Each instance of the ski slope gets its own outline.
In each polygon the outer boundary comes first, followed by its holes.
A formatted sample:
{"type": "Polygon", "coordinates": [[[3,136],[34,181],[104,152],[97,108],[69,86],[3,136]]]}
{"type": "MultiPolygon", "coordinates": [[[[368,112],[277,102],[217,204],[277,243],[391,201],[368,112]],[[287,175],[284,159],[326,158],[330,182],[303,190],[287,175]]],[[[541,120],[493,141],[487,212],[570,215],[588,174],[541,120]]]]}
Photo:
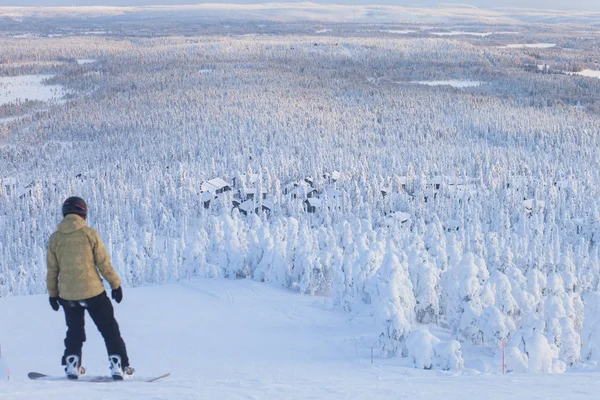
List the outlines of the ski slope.
{"type": "MultiPolygon", "coordinates": [[[[11,381],[0,380],[0,399],[162,399],[446,399],[548,399],[553,398],[594,399],[600,391],[600,372],[571,372],[560,375],[480,374],[471,369],[455,373],[417,370],[406,366],[405,360],[375,358],[371,365],[369,343],[373,329],[369,318],[359,318],[349,321],[348,316],[333,309],[328,298],[306,296],[247,280],[237,281],[214,279],[124,290],[124,302],[114,306],[137,376],[150,376],[170,371],[172,376],[156,383],[133,382],[92,384],[77,382],[36,382],[28,380],[27,373],[33,371],[55,374],[63,373],[59,365],[65,329],[62,312],[52,312],[45,295],[0,298],[0,343],[3,357],[0,364],[11,369],[11,381]]],[[[87,316],[87,342],[84,346],[83,360],[89,374],[105,374],[108,369],[103,340],[87,316]]]]}

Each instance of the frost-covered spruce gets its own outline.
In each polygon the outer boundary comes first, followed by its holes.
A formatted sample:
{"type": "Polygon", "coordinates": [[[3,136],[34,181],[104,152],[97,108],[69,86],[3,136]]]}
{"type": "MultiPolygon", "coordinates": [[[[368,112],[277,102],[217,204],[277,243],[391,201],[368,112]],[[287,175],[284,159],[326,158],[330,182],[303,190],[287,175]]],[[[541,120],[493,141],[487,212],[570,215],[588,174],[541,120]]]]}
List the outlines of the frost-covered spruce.
{"type": "Polygon", "coordinates": [[[414,309],[416,304],[411,283],[408,275],[407,256],[402,252],[398,253],[392,242],[388,241],[385,255],[376,275],[372,279],[371,290],[373,294],[377,321],[380,330],[379,337],[379,344],[383,355],[389,357],[401,353],[406,356],[405,342],[416,321],[414,309]]]}
{"type": "Polygon", "coordinates": [[[420,236],[415,235],[411,248],[409,249],[408,262],[409,273],[413,288],[414,295],[416,300],[416,314],[417,322],[422,323],[436,323],[440,312],[439,303],[439,289],[440,270],[435,267],[432,263],[428,253],[420,236]]]}

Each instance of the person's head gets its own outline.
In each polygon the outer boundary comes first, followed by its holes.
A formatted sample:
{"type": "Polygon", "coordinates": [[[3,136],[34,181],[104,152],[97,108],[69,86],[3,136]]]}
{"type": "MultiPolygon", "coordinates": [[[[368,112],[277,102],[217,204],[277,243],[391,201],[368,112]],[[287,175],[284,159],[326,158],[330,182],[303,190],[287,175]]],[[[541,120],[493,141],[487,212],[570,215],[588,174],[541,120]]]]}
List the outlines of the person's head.
{"type": "Polygon", "coordinates": [[[87,214],[87,210],[88,210],[86,202],[82,198],[78,197],[70,197],[63,203],[62,210],[63,217],[69,214],[75,214],[80,216],[86,220],[87,214]]]}

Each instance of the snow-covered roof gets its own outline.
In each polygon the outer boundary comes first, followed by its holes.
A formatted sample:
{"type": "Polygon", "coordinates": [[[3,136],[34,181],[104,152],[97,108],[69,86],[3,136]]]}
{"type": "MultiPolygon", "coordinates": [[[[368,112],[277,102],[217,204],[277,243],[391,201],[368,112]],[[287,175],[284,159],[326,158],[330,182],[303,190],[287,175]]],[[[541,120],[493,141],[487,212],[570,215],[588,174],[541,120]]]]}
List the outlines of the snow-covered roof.
{"type": "Polygon", "coordinates": [[[306,183],[300,185],[298,185],[292,188],[289,192],[290,195],[295,195],[298,197],[305,197],[307,193],[308,193],[312,192],[316,190],[311,187],[306,183]]]}
{"type": "Polygon", "coordinates": [[[443,225],[445,229],[456,229],[460,227],[460,221],[452,219],[448,219],[443,225]]]}
{"type": "Polygon", "coordinates": [[[456,195],[457,194],[462,194],[473,193],[477,190],[477,186],[475,184],[469,183],[462,183],[458,184],[450,185],[447,186],[448,190],[456,195]]]}
{"type": "Polygon", "coordinates": [[[293,189],[301,186],[306,187],[310,187],[310,186],[307,182],[303,181],[295,181],[285,186],[289,189],[287,190],[291,190],[293,189]]]}
{"type": "Polygon", "coordinates": [[[325,193],[327,197],[327,198],[332,199],[339,198],[343,197],[343,192],[339,190],[332,188],[328,188],[325,193]]]}
{"type": "Polygon", "coordinates": [[[270,210],[273,210],[274,206],[274,201],[270,199],[266,199],[262,201],[262,205],[270,210]]]}
{"type": "Polygon", "coordinates": [[[456,176],[446,176],[445,179],[444,178],[446,184],[451,185],[455,185],[466,184],[467,182],[467,180],[456,176]]]}
{"type": "Polygon", "coordinates": [[[318,208],[322,206],[322,200],[317,198],[308,198],[307,201],[308,202],[310,206],[316,207],[318,208]]]}
{"type": "Polygon", "coordinates": [[[247,200],[239,205],[239,209],[246,212],[247,213],[254,212],[256,208],[256,204],[255,204],[254,200],[247,200]]]}
{"type": "Polygon", "coordinates": [[[230,186],[227,182],[220,178],[215,178],[205,182],[201,185],[201,190],[203,191],[207,191],[214,192],[228,186],[230,186]]]}
{"type": "Polygon", "coordinates": [[[434,184],[442,184],[443,182],[443,177],[439,175],[435,176],[433,176],[433,177],[429,179],[427,183],[434,184]]]}
{"type": "Polygon", "coordinates": [[[395,226],[399,223],[404,224],[410,220],[411,215],[407,213],[396,211],[398,212],[393,212],[382,219],[381,224],[389,228],[393,226],[395,226]]]}
{"type": "Polygon", "coordinates": [[[537,211],[542,210],[543,210],[545,206],[545,202],[541,200],[533,199],[527,199],[529,200],[524,200],[523,203],[527,211],[533,211],[533,210],[535,206],[537,211]]]}
{"type": "Polygon", "coordinates": [[[585,222],[585,219],[581,217],[579,218],[573,218],[573,220],[572,220],[576,225],[583,226],[585,222]]]}
{"type": "Polygon", "coordinates": [[[411,215],[407,213],[403,212],[394,212],[390,214],[389,217],[399,221],[403,223],[408,221],[410,219],[411,215]]]}
{"type": "Polygon", "coordinates": [[[213,199],[213,195],[212,193],[208,191],[205,191],[201,193],[201,198],[203,202],[209,201],[213,199]]]}
{"type": "Polygon", "coordinates": [[[17,179],[13,177],[7,177],[1,179],[1,183],[6,186],[12,186],[17,185],[17,179]]]}
{"type": "MultiPolygon", "coordinates": [[[[244,188],[240,189],[240,192],[245,195],[248,195],[252,194],[253,195],[257,193],[258,189],[256,188],[244,188]]],[[[268,191],[264,188],[262,188],[261,191],[262,194],[266,194],[267,192],[268,191]]]]}

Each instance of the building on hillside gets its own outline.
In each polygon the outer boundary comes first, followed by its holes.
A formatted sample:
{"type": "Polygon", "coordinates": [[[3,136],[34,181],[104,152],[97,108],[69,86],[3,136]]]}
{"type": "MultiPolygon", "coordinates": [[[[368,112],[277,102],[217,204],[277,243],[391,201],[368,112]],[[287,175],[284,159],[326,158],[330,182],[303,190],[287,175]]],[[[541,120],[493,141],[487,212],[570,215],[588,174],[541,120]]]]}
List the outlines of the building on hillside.
{"type": "Polygon", "coordinates": [[[329,210],[337,210],[339,211],[343,209],[344,196],[344,192],[340,190],[333,188],[329,188],[325,190],[319,198],[322,202],[324,202],[329,210]]]}
{"type": "Polygon", "coordinates": [[[459,231],[461,225],[459,221],[457,220],[449,219],[443,223],[443,227],[445,231],[450,232],[455,232],[459,231]]]}
{"type": "Polygon", "coordinates": [[[231,190],[231,185],[222,179],[220,178],[215,178],[205,182],[201,186],[201,191],[203,192],[207,191],[213,194],[213,195],[217,195],[231,190]]]}
{"type": "Polygon", "coordinates": [[[440,190],[441,186],[443,182],[443,177],[438,175],[437,175],[427,180],[429,181],[426,182],[426,187],[427,189],[436,190],[440,190]]]}
{"type": "Polygon", "coordinates": [[[289,196],[294,199],[301,199],[303,200],[309,198],[313,198],[318,196],[318,190],[315,189],[306,182],[304,181],[297,181],[287,186],[284,190],[284,194],[289,196]]]}
{"type": "Polygon", "coordinates": [[[208,209],[212,200],[217,198],[221,194],[226,192],[231,191],[231,185],[227,183],[227,182],[220,178],[216,178],[205,182],[201,186],[201,200],[203,204],[204,208],[208,209]]]}
{"type": "Polygon", "coordinates": [[[1,186],[8,196],[13,196],[17,194],[17,182],[16,178],[10,177],[5,177],[7,178],[2,178],[0,181],[1,186]]]}
{"type": "Polygon", "coordinates": [[[528,199],[523,201],[523,203],[526,213],[530,214],[534,212],[541,212],[544,210],[545,206],[545,202],[541,200],[535,199],[528,199]]]}
{"type": "Polygon", "coordinates": [[[268,217],[271,213],[273,209],[274,211],[274,206],[275,204],[273,200],[269,198],[266,198],[262,203],[262,210],[268,217]]]}
{"type": "Polygon", "coordinates": [[[254,201],[255,200],[246,200],[238,205],[238,209],[240,213],[246,216],[250,213],[256,212],[258,208],[254,201]]]}
{"type": "Polygon", "coordinates": [[[210,205],[211,200],[213,200],[214,196],[211,192],[207,191],[203,191],[205,192],[201,192],[201,200],[205,209],[208,209],[210,205]]]}
{"type": "Polygon", "coordinates": [[[242,202],[239,200],[234,200],[233,202],[234,208],[237,208],[241,214],[246,216],[252,213],[259,213],[259,210],[263,212],[268,216],[274,208],[274,201],[268,198],[262,201],[262,204],[260,204],[253,199],[246,200],[242,202]]]}
{"type": "Polygon", "coordinates": [[[308,213],[315,213],[322,208],[322,200],[318,198],[314,198],[309,198],[304,201],[304,205],[305,209],[308,213]]]}
{"type": "Polygon", "coordinates": [[[400,176],[395,179],[396,183],[401,187],[398,189],[404,189],[402,190],[406,191],[408,181],[408,177],[406,176],[400,176]]]}
{"type": "Polygon", "coordinates": [[[340,178],[341,177],[341,173],[339,171],[335,170],[331,173],[327,173],[323,174],[324,181],[331,185],[335,184],[340,178]]]}
{"type": "Polygon", "coordinates": [[[586,222],[585,218],[581,217],[577,218],[573,218],[572,221],[575,227],[575,230],[576,234],[583,234],[584,232],[584,227],[586,226],[586,222]]]}
{"type": "Polygon", "coordinates": [[[410,219],[410,214],[404,212],[396,211],[397,212],[392,212],[386,216],[382,219],[380,225],[389,229],[395,226],[399,225],[404,227],[409,225],[410,219]]]}
{"type": "Polygon", "coordinates": [[[444,188],[449,192],[455,195],[464,194],[472,194],[476,190],[477,186],[477,180],[473,178],[461,177],[452,176],[448,176],[444,178],[444,188]]]}
{"type": "MultiPolygon", "coordinates": [[[[248,200],[257,198],[257,192],[260,190],[256,188],[240,188],[239,191],[239,198],[243,200],[248,200]]],[[[262,199],[266,199],[266,198],[268,194],[267,190],[263,188],[260,189],[262,199]]]]}

